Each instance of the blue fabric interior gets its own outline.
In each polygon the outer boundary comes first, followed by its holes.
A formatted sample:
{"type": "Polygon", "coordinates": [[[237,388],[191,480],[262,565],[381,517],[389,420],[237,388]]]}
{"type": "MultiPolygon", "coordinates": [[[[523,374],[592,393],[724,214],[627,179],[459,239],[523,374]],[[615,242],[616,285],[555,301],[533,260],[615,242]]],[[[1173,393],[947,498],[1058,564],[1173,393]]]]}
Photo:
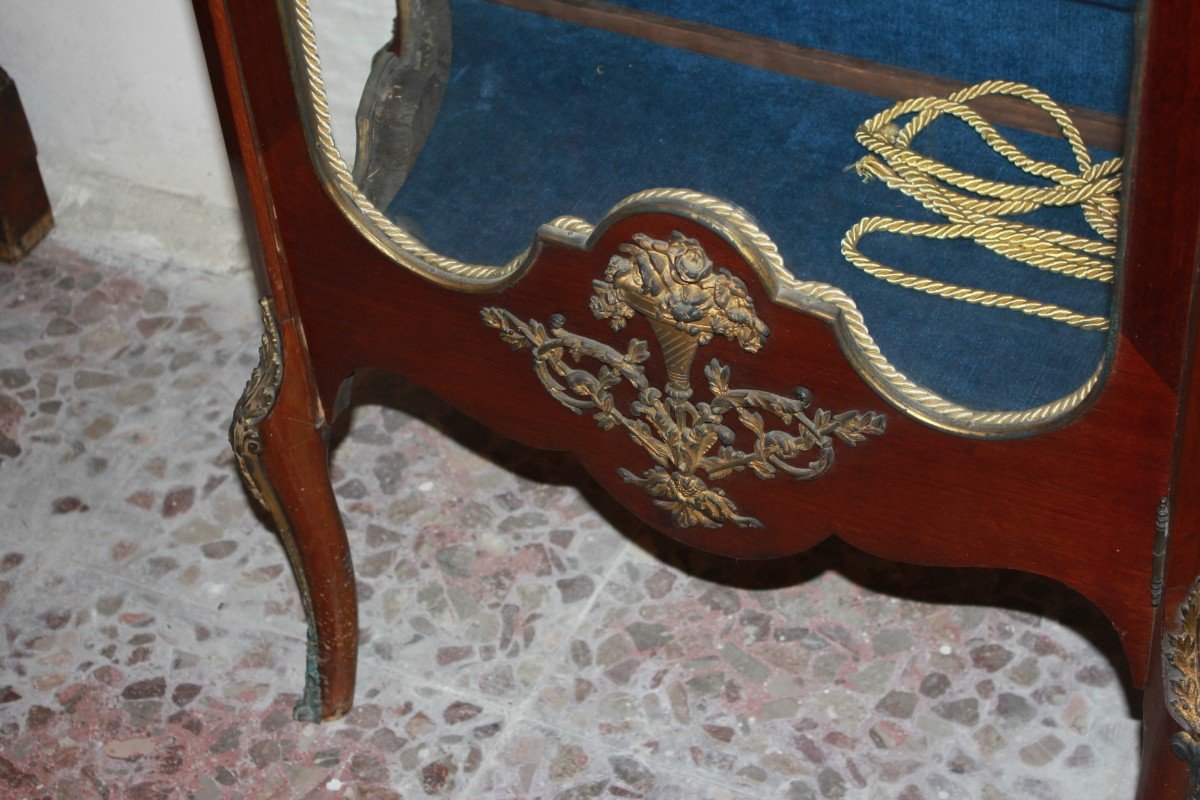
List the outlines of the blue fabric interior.
{"type": "MultiPolygon", "coordinates": [[[[976,408],[1021,409],[1052,401],[1084,383],[1102,358],[1108,336],[1010,312],[949,301],[890,286],[849,266],[838,251],[841,238],[861,217],[878,214],[907,219],[931,218],[918,204],[876,182],[865,184],[846,168],[865,154],[852,135],[861,122],[890,105],[888,100],[797,79],[474,0],[453,3],[453,61],[449,84],[435,129],[388,212],[440,251],[471,262],[502,263],[529,245],[538,225],[564,213],[595,221],[620,198],[649,187],[687,187],[721,197],[750,210],[778,244],[791,270],[799,277],[838,285],[855,299],[885,355],[909,377],[958,402],[976,408]]],[[[1003,259],[969,242],[938,242],[879,234],[862,242],[866,254],[911,272],[1052,301],[1090,314],[1109,313],[1110,287],[1052,275],[1003,259]]],[[[958,123],[942,120],[917,140],[922,151],[976,173],[1029,182],[958,123]]],[[[1019,131],[1005,131],[1032,155],[1073,167],[1065,142],[1019,131]]],[[[1046,213],[1034,222],[1090,235],[1078,211],[1046,213]]],[[[1129,67],[1119,59],[1094,60],[1095,51],[1080,47],[1078,59],[1092,59],[1091,68],[1126,76],[1129,67]]],[[[1064,0],[1037,0],[1037,4],[1087,10],[1092,7],[1064,0]]],[[[1112,48],[1130,46],[1126,34],[1116,31],[1112,48]]]]}
{"type": "Polygon", "coordinates": [[[611,0],[622,6],[731,29],[782,41],[888,63],[892,65],[972,82],[1002,77],[1036,86],[1062,102],[1123,115],[1126,110],[1133,38],[1133,0],[836,0],[611,0]]]}

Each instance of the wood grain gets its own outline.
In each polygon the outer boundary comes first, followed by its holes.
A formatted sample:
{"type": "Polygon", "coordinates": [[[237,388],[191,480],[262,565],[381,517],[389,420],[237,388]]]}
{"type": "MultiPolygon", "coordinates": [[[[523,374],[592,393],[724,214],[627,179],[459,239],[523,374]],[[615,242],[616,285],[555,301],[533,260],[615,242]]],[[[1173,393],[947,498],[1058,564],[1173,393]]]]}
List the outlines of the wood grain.
{"type": "Polygon", "coordinates": [[[1161,377],[1180,392],[1170,491],[1171,513],[1165,589],[1152,637],[1154,646],[1149,663],[1150,680],[1144,702],[1142,767],[1138,798],[1187,798],[1188,775],[1182,761],[1170,752],[1169,740],[1180,727],[1167,711],[1170,701],[1163,678],[1162,636],[1178,631],[1179,608],[1200,572],[1200,369],[1195,357],[1200,338],[1200,299],[1196,271],[1200,256],[1200,148],[1182,126],[1194,126],[1200,118],[1200,52],[1192,44],[1200,38],[1200,5],[1186,0],[1159,3],[1147,20],[1144,64],[1139,92],[1140,105],[1128,211],[1124,331],[1161,377]]]}
{"type": "MultiPolygon", "coordinates": [[[[1194,0],[1160,0],[1146,22],[1144,64],[1134,93],[1139,99],[1132,160],[1127,168],[1130,191],[1123,211],[1126,234],[1122,265],[1128,312],[1121,323],[1123,329],[1168,386],[1181,388],[1184,356],[1192,350],[1180,344],[1189,325],[1194,325],[1195,272],[1200,254],[1200,155],[1194,127],[1200,119],[1200,7],[1194,0]]],[[[1194,509],[1200,515],[1200,501],[1194,509]]]]}
{"type": "Polygon", "coordinates": [[[256,122],[293,116],[295,106],[284,105],[274,114],[260,102],[251,107],[238,48],[256,37],[236,34],[233,20],[236,11],[243,26],[279,25],[273,9],[259,7],[256,13],[242,4],[232,10],[224,0],[194,0],[194,7],[252,257],[261,284],[273,299],[283,350],[283,380],[272,412],[259,426],[265,446],[261,458],[285,517],[279,533],[293,542],[297,554],[294,569],[312,601],[306,609],[315,641],[323,721],[343,716],[353,704],[357,659],[357,606],[349,548],[328,475],[325,414],[316,391],[316,382],[293,299],[291,278],[275,221],[270,184],[265,178],[264,150],[270,145],[259,136],[256,122]]]}
{"type": "Polygon", "coordinates": [[[280,331],[283,349],[284,379],[273,410],[259,426],[264,446],[260,459],[270,479],[269,490],[277,497],[284,520],[278,520],[281,535],[294,553],[293,569],[308,598],[309,622],[313,639],[321,706],[310,711],[326,722],[343,716],[352,707],[356,677],[358,626],[357,598],[349,545],[329,476],[327,444],[322,434],[325,427],[311,401],[310,387],[303,369],[289,369],[289,364],[299,365],[304,355],[294,324],[284,323],[280,331]]]}
{"type": "MultiPolygon", "coordinates": [[[[1157,637],[1174,624],[1176,610],[1200,562],[1200,383],[1192,358],[1196,329],[1196,260],[1200,213],[1199,153],[1190,132],[1200,129],[1200,50],[1200,8],[1190,0],[1160,0],[1149,7],[1133,181],[1128,193],[1128,256],[1118,294],[1123,327],[1108,380],[1095,402],[1073,423],[1031,438],[1004,442],[968,440],[940,433],[887,406],[846,361],[828,322],[773,304],[735,248],[706,226],[669,213],[641,214],[614,223],[588,252],[552,242],[540,247],[532,270],[505,291],[479,297],[443,289],[405,269],[368,242],[337,208],[314,169],[294,91],[282,28],[272,6],[231,0],[196,0],[209,48],[222,116],[244,188],[245,213],[262,240],[258,255],[284,324],[296,326],[292,347],[305,389],[289,405],[321,427],[346,377],[368,366],[408,376],[505,435],[537,447],[570,450],[613,496],[660,531],[697,548],[744,558],[765,558],[800,551],[833,534],[877,555],[923,564],[1008,567],[1043,574],[1073,587],[1095,603],[1119,631],[1135,685],[1149,685],[1140,800],[1182,799],[1187,774],[1166,745],[1174,726],[1163,698],[1157,637]],[[602,431],[588,417],[575,417],[554,402],[532,375],[528,353],[512,352],[478,318],[482,305],[500,305],[527,319],[564,313],[572,330],[613,344],[620,340],[587,312],[589,286],[618,246],[640,231],[663,239],[673,229],[698,238],[716,261],[747,281],[759,313],[774,333],[768,347],[750,357],[720,339],[703,352],[729,363],[738,384],[784,394],[804,384],[820,408],[886,411],[887,434],[843,453],[831,473],[808,484],[735,475],[720,483],[742,508],[767,524],[764,531],[677,529],[640,489],[623,484],[615,469],[647,467],[647,454],[623,435],[602,431]],[[1175,503],[1164,606],[1156,610],[1148,602],[1155,513],[1160,497],[1169,492],[1175,503]]],[[[305,447],[296,456],[316,476],[321,447],[305,447]]],[[[628,334],[650,338],[643,321],[633,320],[628,334]]],[[[647,373],[656,384],[665,377],[655,361],[647,373]]],[[[601,4],[574,4],[601,13],[601,4]]]]}

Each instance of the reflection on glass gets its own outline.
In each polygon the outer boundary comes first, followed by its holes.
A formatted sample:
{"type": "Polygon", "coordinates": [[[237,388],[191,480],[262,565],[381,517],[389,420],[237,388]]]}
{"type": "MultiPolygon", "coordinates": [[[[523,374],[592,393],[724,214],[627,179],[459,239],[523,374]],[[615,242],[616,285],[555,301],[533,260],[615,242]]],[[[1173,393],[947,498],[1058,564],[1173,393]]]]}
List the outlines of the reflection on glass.
{"type": "Polygon", "coordinates": [[[1108,348],[1120,212],[1121,156],[1134,36],[1132,0],[979,0],[975,2],[766,0],[754,3],[622,0],[607,14],[588,14],[572,3],[527,3],[523,0],[404,3],[400,39],[376,56],[358,112],[356,181],[373,203],[436,251],[471,263],[500,264],[527,248],[539,225],[564,214],[597,222],[619,199],[651,187],[688,187],[746,208],[776,243],[797,279],[838,286],[853,298],[881,352],[897,371],[933,394],[970,409],[1021,410],[1050,404],[1094,384],[1108,348]]]}

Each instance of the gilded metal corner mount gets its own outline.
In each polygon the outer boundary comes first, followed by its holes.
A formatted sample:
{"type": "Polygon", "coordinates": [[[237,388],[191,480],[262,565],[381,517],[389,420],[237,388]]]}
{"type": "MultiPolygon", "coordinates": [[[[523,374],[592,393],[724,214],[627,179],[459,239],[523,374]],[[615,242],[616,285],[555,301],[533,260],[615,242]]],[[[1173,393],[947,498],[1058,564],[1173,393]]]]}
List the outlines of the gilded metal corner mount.
{"type": "Polygon", "coordinates": [[[1172,676],[1169,685],[1169,697],[1175,718],[1184,729],[1172,735],[1171,751],[1188,765],[1190,776],[1189,800],[1200,800],[1200,579],[1193,586],[1180,610],[1180,633],[1167,635],[1165,658],[1172,676]]]}
{"type": "Polygon", "coordinates": [[[275,403],[282,380],[283,368],[279,331],[271,300],[263,297],[260,301],[263,330],[259,352],[259,360],[235,408],[230,430],[230,440],[238,466],[247,486],[257,501],[272,512],[259,481],[263,479],[257,462],[264,446],[257,427],[269,414],[275,403]]]}
{"type": "Polygon", "coordinates": [[[577,414],[595,408],[594,418],[603,430],[622,428],[657,464],[639,474],[620,468],[623,480],[647,491],[658,507],[668,510],[677,526],[717,528],[729,522],[741,527],[763,527],[759,520],[742,514],[722,488],[707,484],[748,469],[761,479],[771,479],[781,472],[803,481],[823,476],[835,462],[834,438],[852,447],[885,431],[886,416],[875,412],[815,410],[810,417],[811,392],[799,386],[791,398],[759,390],[730,387],[730,368],[713,358],[703,369],[712,401],[692,403],[691,369],[698,348],[720,335],[752,354],[763,348],[771,332],[757,316],[744,283],[725,269],[716,269],[700,243],[674,231],[666,242],[639,233],[611,259],[603,280],[595,280],[589,306],[594,317],[607,320],[617,333],[636,315],[644,316],[654,332],[666,366],[667,382],[662,389],[651,386],[641,365],[652,357],[647,341],[629,339],[624,352],[566,330],[563,315],[551,315],[548,327],[534,319],[524,323],[506,309],[485,306],[480,315],[514,350],[531,349],[536,376],[554,399],[577,414]],[[738,449],[739,434],[725,422],[731,411],[754,442],[748,449],[738,449]],[[624,382],[636,389],[637,398],[622,409],[612,391],[624,382]],[[585,356],[601,363],[594,372],[572,366],[585,356]],[[761,412],[767,412],[785,424],[785,429],[770,429],[761,412]],[[804,453],[813,454],[808,463],[792,463],[804,453]]]}
{"type": "Polygon", "coordinates": [[[268,297],[260,301],[263,330],[259,352],[259,360],[236,406],[230,429],[230,440],[239,471],[248,489],[256,500],[270,513],[278,528],[281,540],[293,567],[309,622],[305,689],[293,712],[296,720],[314,722],[322,719],[322,694],[318,671],[317,645],[312,600],[304,570],[301,564],[293,531],[262,461],[264,444],[259,427],[271,412],[277,400],[283,378],[283,356],[279,329],[272,302],[268,297]]]}

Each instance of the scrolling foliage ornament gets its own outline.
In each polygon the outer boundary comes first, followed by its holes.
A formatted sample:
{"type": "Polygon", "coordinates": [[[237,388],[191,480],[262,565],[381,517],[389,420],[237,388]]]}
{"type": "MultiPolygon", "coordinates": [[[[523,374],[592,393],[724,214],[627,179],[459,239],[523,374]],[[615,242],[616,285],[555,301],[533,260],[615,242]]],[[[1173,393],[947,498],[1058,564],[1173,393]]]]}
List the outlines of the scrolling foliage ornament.
{"type": "Polygon", "coordinates": [[[623,429],[657,464],[639,475],[622,468],[618,472],[626,482],[643,488],[660,508],[668,510],[678,526],[716,528],[730,522],[740,527],[762,528],[760,520],[741,514],[723,489],[707,484],[748,469],[763,480],[783,473],[804,481],[824,475],[834,463],[834,437],[851,447],[885,431],[886,417],[874,412],[847,411],[836,415],[823,408],[807,415],[812,393],[798,386],[791,398],[763,391],[730,387],[730,368],[713,358],[703,369],[712,401],[692,403],[691,367],[698,348],[720,334],[752,354],[761,349],[770,331],[756,315],[744,283],[725,269],[716,270],[700,243],[674,231],[666,242],[639,233],[611,259],[603,280],[594,281],[590,309],[595,318],[607,320],[617,333],[638,313],[647,318],[664,357],[668,380],[663,390],[650,385],[642,365],[652,356],[647,341],[630,339],[624,352],[566,330],[563,315],[551,315],[548,327],[535,320],[523,322],[506,310],[490,306],[481,310],[482,319],[516,350],[531,349],[535,374],[553,398],[577,414],[595,409],[594,418],[603,430],[623,429]],[[725,422],[730,412],[754,440],[748,450],[738,449],[738,435],[725,422]],[[612,390],[627,382],[637,394],[623,411],[612,390]],[[593,371],[572,366],[586,356],[601,365],[593,371]],[[786,429],[771,429],[760,412],[767,412],[782,422],[786,429]],[[812,460],[794,464],[807,452],[812,460]]]}
{"type": "Polygon", "coordinates": [[[1188,765],[1190,776],[1189,800],[1200,800],[1200,581],[1196,581],[1180,609],[1180,633],[1167,635],[1165,654],[1170,676],[1169,693],[1176,719],[1183,729],[1172,736],[1170,743],[1172,752],[1188,765]]]}
{"type": "Polygon", "coordinates": [[[318,673],[318,649],[311,594],[305,572],[301,565],[294,532],[262,462],[264,443],[259,427],[272,411],[278,398],[283,377],[283,352],[279,328],[272,301],[264,297],[260,302],[263,330],[259,352],[259,360],[236,406],[230,429],[230,440],[238,468],[247,487],[257,502],[270,513],[276,524],[287,555],[293,566],[309,623],[307,637],[307,663],[305,689],[294,710],[294,717],[300,721],[316,722],[321,720],[322,694],[318,673]]]}
{"type": "Polygon", "coordinates": [[[264,330],[259,348],[259,360],[236,406],[229,434],[237,465],[247,486],[256,500],[274,514],[273,506],[267,500],[261,485],[267,480],[259,462],[259,456],[264,449],[258,426],[269,414],[275,404],[282,378],[283,365],[279,331],[271,301],[264,298],[259,302],[264,330]]]}

